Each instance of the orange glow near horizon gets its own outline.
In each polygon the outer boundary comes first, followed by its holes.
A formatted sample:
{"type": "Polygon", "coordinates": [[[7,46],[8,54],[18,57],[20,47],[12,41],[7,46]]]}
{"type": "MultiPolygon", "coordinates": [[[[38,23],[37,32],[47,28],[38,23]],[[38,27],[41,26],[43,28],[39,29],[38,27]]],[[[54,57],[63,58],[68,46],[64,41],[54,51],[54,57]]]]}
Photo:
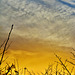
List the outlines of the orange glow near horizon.
{"type": "MultiPolygon", "coordinates": [[[[58,46],[52,46],[54,47],[50,46],[49,48],[46,44],[46,46],[40,46],[37,48],[34,48],[32,47],[33,50],[31,51],[30,49],[30,51],[20,50],[13,50],[9,49],[7,55],[9,56],[7,60],[5,61],[8,62],[10,65],[13,61],[13,64],[14,62],[17,68],[18,70],[18,68],[21,69],[26,67],[30,72],[34,71],[32,72],[37,73],[45,72],[45,69],[48,68],[48,65],[52,65],[52,64],[56,66],[55,64],[57,63],[54,61],[58,61],[58,60],[54,54],[54,53],[58,55],[60,58],[61,56],[63,63],[66,59],[71,60],[70,58],[71,56],[70,52],[71,50],[70,49],[72,48],[64,47],[66,48],[58,46]],[[14,61],[15,59],[15,63],[14,61]],[[35,52],[34,50],[35,49],[35,52]],[[40,50],[37,50],[38,49],[40,50]],[[43,50],[44,49],[46,50],[43,50]]],[[[69,69],[70,67],[72,65],[69,65],[69,69]]]]}

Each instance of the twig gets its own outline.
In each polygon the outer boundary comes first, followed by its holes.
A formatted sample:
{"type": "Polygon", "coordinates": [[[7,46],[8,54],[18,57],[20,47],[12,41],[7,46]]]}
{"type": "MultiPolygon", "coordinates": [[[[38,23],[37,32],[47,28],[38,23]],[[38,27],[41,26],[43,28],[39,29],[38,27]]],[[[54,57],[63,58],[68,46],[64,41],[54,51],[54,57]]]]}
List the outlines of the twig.
{"type": "Polygon", "coordinates": [[[73,56],[75,59],[75,54],[72,52],[70,52],[73,56]]]}
{"type": "Polygon", "coordinates": [[[1,50],[1,48],[4,44],[6,40],[1,44],[0,48],[1,50]]]}
{"type": "Polygon", "coordinates": [[[61,64],[69,74],[70,75],[71,75],[71,74],[65,65],[59,57],[55,54],[55,55],[59,60],[61,64]]]}
{"type": "Polygon", "coordinates": [[[13,29],[13,25],[12,24],[11,29],[9,33],[8,37],[5,44],[4,49],[2,55],[0,62],[0,66],[2,63],[3,59],[6,49],[8,42],[10,38],[11,33],[13,29]]]}
{"type": "Polygon", "coordinates": [[[67,62],[68,62],[73,65],[75,65],[73,62],[67,60],[67,62]]]}

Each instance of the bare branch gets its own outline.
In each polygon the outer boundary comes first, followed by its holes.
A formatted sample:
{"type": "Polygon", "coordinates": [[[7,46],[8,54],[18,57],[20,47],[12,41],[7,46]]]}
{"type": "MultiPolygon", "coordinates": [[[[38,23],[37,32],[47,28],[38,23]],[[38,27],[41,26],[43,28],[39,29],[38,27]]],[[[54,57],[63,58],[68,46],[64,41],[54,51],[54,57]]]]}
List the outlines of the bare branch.
{"type": "Polygon", "coordinates": [[[2,62],[6,49],[8,42],[10,38],[11,33],[13,29],[13,25],[12,24],[11,29],[9,33],[8,37],[5,44],[4,48],[0,62],[0,66],[2,63],[2,62]]]}
{"type": "Polygon", "coordinates": [[[75,54],[72,52],[70,52],[73,56],[75,59],[75,54]]]}
{"type": "Polygon", "coordinates": [[[67,60],[67,62],[68,62],[73,65],[75,65],[73,62],[67,60]]]}
{"type": "Polygon", "coordinates": [[[73,51],[75,51],[74,47],[73,49],[72,47],[73,51]]]}
{"type": "Polygon", "coordinates": [[[71,75],[71,74],[65,65],[59,57],[55,54],[55,55],[59,60],[61,64],[69,74],[70,75],[71,75]]]}
{"type": "Polygon", "coordinates": [[[1,50],[1,48],[4,44],[6,40],[1,44],[0,48],[1,50]]]}

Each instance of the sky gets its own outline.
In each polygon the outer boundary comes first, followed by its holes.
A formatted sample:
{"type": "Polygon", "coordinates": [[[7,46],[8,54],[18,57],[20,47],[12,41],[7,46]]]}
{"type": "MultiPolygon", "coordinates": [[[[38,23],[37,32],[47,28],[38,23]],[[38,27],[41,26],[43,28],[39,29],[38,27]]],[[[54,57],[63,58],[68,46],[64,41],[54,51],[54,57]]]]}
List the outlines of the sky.
{"type": "MultiPolygon", "coordinates": [[[[6,38],[7,36],[9,31],[12,24],[14,24],[14,28],[12,33],[11,38],[12,43],[10,49],[12,57],[15,56],[17,57],[17,53],[20,57],[21,59],[22,54],[21,52],[25,51],[25,54],[23,55],[35,56],[36,54],[36,58],[34,58],[34,60],[37,59],[37,53],[38,55],[41,54],[42,56],[43,51],[47,52],[48,53],[47,51],[53,52],[58,51],[56,50],[63,52],[61,51],[66,51],[66,49],[70,50],[71,48],[75,48],[75,16],[75,0],[0,0],[0,38],[2,43],[6,38]],[[14,51],[15,50],[18,52],[14,53],[14,51]],[[21,55],[18,54],[20,53],[21,55]],[[58,50],[59,49],[61,50],[58,50]]],[[[43,59],[48,57],[50,56],[46,56],[44,57],[45,53],[42,57],[44,62],[45,60],[43,59]]],[[[10,53],[9,51],[8,53],[10,53]]]]}

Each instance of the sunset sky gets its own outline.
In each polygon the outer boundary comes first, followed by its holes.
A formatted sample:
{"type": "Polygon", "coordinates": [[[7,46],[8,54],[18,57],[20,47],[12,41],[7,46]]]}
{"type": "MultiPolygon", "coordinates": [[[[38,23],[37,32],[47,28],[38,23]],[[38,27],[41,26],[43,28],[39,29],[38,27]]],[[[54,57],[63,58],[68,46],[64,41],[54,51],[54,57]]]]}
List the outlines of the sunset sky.
{"type": "Polygon", "coordinates": [[[12,40],[12,43],[10,47],[6,56],[9,56],[9,62],[11,58],[13,62],[14,59],[18,59],[19,63],[21,67],[27,66],[28,68],[32,70],[36,70],[36,72],[39,68],[41,69],[47,67],[47,65],[51,62],[52,62],[56,59],[54,55],[54,53],[56,53],[60,56],[62,57],[64,54],[64,57],[63,58],[68,57],[70,54],[70,50],[71,52],[72,48],[75,48],[75,0],[0,0],[0,44],[6,39],[9,32],[12,24],[14,24],[14,28],[11,37],[9,44],[12,40]],[[20,64],[21,63],[23,64],[20,64]]]}

